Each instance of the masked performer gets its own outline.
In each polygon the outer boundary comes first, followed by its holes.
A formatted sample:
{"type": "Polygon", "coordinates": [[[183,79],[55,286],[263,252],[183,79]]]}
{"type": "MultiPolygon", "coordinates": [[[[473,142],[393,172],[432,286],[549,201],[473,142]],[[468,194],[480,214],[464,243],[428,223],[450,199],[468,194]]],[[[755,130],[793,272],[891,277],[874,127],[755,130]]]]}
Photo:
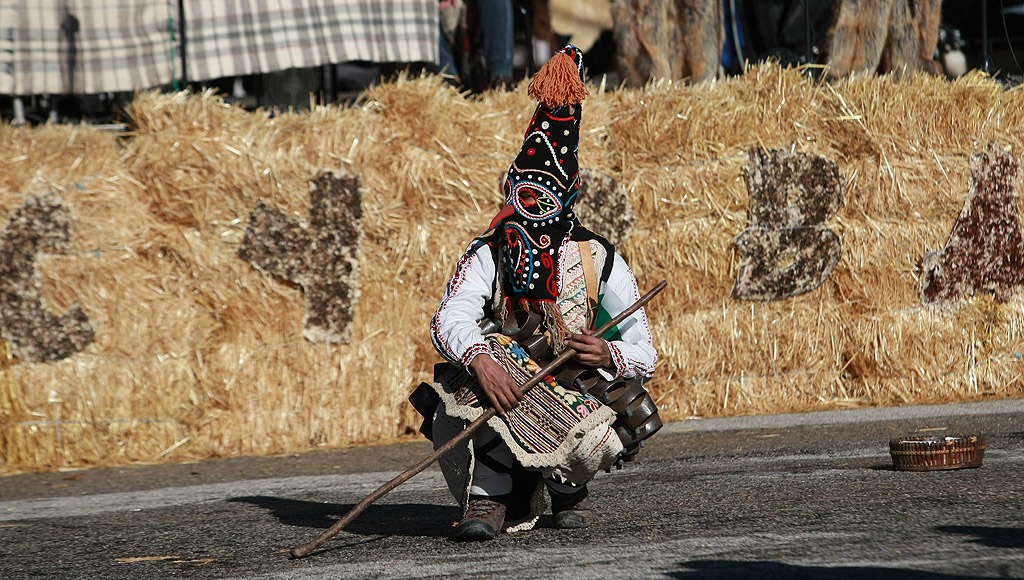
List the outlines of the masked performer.
{"type": "Polygon", "coordinates": [[[448,363],[437,366],[433,388],[441,400],[429,424],[434,445],[438,448],[482,414],[484,405],[494,406],[499,414],[439,461],[450,489],[465,511],[454,537],[463,540],[489,540],[500,532],[531,528],[546,507],[545,487],[550,497],[554,525],[559,528],[585,528],[593,519],[586,483],[598,472],[635,455],[640,441],[662,425],[652,401],[641,385],[653,375],[657,356],[644,310],[640,309],[604,336],[593,336],[594,330],[640,298],[635,276],[607,239],[583,227],[572,209],[579,192],[578,148],[582,100],[587,96],[581,52],[570,44],[557,53],[533,78],[528,93],[540,102],[525,134],[524,143],[504,182],[505,204],[484,234],[474,240],[459,262],[431,324],[432,342],[448,363]],[[520,388],[539,368],[569,347],[577,351],[572,363],[524,394],[520,388]]]}

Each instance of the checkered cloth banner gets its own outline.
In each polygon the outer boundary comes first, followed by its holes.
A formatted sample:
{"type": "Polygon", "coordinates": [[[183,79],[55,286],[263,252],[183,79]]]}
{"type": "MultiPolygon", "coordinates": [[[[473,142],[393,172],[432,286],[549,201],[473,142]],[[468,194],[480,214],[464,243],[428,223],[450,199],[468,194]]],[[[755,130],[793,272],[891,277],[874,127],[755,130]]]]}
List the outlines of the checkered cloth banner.
{"type": "Polygon", "coordinates": [[[437,0],[183,0],[184,23],[181,27],[177,0],[0,0],[0,94],[14,95],[117,92],[171,85],[175,78],[192,81],[264,73],[357,60],[373,62],[436,62],[438,58],[439,10],[437,0]]]}
{"type": "Polygon", "coordinates": [[[239,0],[185,0],[187,75],[190,80],[197,81],[353,61],[386,62],[434,62],[438,61],[439,9],[437,0],[266,0],[258,2],[239,0]]]}
{"type": "Polygon", "coordinates": [[[177,30],[177,0],[0,0],[0,94],[14,95],[117,92],[168,84],[181,69],[179,48],[172,40],[172,25],[177,30]]]}

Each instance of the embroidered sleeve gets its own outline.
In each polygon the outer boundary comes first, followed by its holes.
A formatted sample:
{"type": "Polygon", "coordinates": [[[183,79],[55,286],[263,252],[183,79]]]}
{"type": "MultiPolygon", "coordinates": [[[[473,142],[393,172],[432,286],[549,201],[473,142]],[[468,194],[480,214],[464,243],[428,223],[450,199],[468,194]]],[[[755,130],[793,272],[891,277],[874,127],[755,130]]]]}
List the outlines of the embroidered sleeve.
{"type": "Polygon", "coordinates": [[[489,346],[484,342],[478,342],[480,343],[475,343],[465,350],[464,354],[460,358],[459,362],[464,367],[468,369],[471,362],[477,355],[486,353],[489,354],[489,346]]]}
{"type": "Polygon", "coordinates": [[[467,367],[475,356],[487,351],[486,342],[477,322],[484,316],[484,306],[493,294],[494,274],[494,263],[489,245],[478,242],[474,242],[460,260],[437,310],[431,321],[431,339],[439,354],[450,362],[467,367]]]}
{"type": "MultiPolygon", "coordinates": [[[[654,373],[658,355],[653,346],[653,340],[645,311],[641,308],[617,326],[621,340],[609,341],[609,348],[615,367],[616,375],[625,378],[641,377],[646,380],[652,377],[654,373]]],[[[641,297],[634,274],[622,258],[616,253],[609,280],[604,284],[603,306],[607,308],[611,316],[615,316],[641,297]]]]}
{"type": "Polygon", "coordinates": [[[607,341],[616,376],[621,376],[625,378],[629,378],[635,374],[632,370],[618,345],[618,341],[607,341]]]}

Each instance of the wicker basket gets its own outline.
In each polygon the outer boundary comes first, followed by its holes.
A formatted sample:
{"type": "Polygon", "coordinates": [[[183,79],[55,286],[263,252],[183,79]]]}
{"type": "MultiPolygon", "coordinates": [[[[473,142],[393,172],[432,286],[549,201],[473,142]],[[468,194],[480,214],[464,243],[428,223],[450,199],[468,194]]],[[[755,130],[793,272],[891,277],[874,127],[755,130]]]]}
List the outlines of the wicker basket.
{"type": "Polygon", "coordinates": [[[983,437],[977,436],[956,435],[943,437],[929,436],[916,436],[894,439],[889,442],[890,451],[895,469],[903,471],[925,471],[980,467],[985,449],[985,441],[983,437]]]}

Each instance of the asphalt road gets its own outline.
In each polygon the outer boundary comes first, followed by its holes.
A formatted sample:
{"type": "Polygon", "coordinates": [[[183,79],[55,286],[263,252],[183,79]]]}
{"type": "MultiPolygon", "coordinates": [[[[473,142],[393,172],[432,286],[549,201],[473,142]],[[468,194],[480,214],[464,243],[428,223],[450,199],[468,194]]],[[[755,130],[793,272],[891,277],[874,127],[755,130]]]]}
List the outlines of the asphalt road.
{"type": "Polygon", "coordinates": [[[448,539],[459,513],[434,466],[379,500],[321,550],[301,560],[288,559],[287,550],[315,538],[363,497],[429,453],[429,443],[417,442],[270,458],[244,458],[183,464],[24,475],[0,479],[0,579],[245,578],[674,578],[678,579],[789,578],[921,580],[1024,577],[1024,399],[968,404],[688,421],[666,425],[633,465],[598,476],[591,488],[600,513],[596,524],[582,531],[556,531],[545,516],[534,531],[503,535],[492,542],[465,544],[448,539]],[[924,472],[895,471],[888,453],[888,440],[905,435],[982,434],[989,441],[982,468],[924,472]]]}

